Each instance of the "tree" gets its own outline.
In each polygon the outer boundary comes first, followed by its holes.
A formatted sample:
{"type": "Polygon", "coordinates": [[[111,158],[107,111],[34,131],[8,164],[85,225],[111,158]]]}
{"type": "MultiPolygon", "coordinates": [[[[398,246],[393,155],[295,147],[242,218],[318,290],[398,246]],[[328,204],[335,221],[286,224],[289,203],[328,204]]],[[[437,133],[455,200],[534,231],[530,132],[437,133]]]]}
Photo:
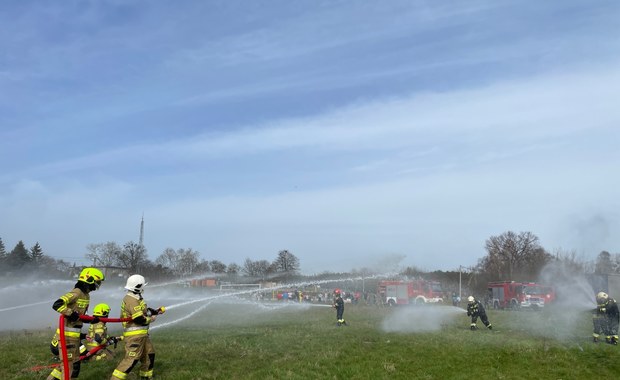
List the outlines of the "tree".
{"type": "Polygon", "coordinates": [[[1,238],[0,239],[0,268],[4,268],[7,258],[7,254],[5,246],[1,238]]]}
{"type": "Polygon", "coordinates": [[[227,274],[235,276],[236,275],[241,271],[241,267],[237,264],[236,263],[232,263],[228,265],[227,270],[227,274]]]}
{"type": "Polygon", "coordinates": [[[172,248],[166,248],[161,255],[156,258],[155,263],[164,267],[171,269],[173,273],[177,274],[175,268],[176,264],[178,261],[178,255],[176,251],[172,248]]]}
{"type": "Polygon", "coordinates": [[[42,260],[44,255],[39,243],[40,242],[36,242],[36,243],[30,250],[30,255],[31,261],[37,265],[37,266],[41,264],[42,264],[42,260]]]}
{"type": "Polygon", "coordinates": [[[220,261],[216,260],[212,260],[210,264],[211,267],[211,271],[214,273],[226,273],[226,269],[227,269],[226,265],[220,261]]]}
{"type": "Polygon", "coordinates": [[[141,265],[146,264],[148,261],[146,255],[146,250],[144,246],[131,241],[124,245],[122,250],[118,258],[117,264],[122,267],[129,269],[132,273],[136,273],[140,271],[141,265]]]}
{"type": "Polygon", "coordinates": [[[93,261],[93,266],[113,266],[119,264],[120,256],[122,252],[122,248],[117,243],[112,241],[105,242],[107,243],[90,244],[86,247],[89,253],[85,254],[87,258],[93,261]]]}
{"type": "Polygon", "coordinates": [[[199,255],[200,255],[198,251],[194,251],[190,248],[186,249],[179,249],[177,252],[178,258],[177,267],[177,271],[180,276],[188,276],[193,275],[199,263],[199,255]]]}
{"type": "Polygon", "coordinates": [[[611,254],[607,251],[601,251],[597,257],[595,267],[595,274],[609,274],[614,272],[614,266],[612,260],[611,254]]]}
{"type": "Polygon", "coordinates": [[[257,276],[257,267],[256,262],[255,262],[249,258],[246,258],[244,262],[243,266],[241,270],[243,274],[249,277],[253,277],[257,276]]]}
{"type": "Polygon", "coordinates": [[[25,244],[20,240],[16,245],[14,249],[8,254],[7,259],[7,263],[9,268],[14,269],[21,269],[32,260],[29,253],[25,246],[25,244]]]}
{"type": "Polygon", "coordinates": [[[552,257],[539,244],[539,240],[537,236],[530,232],[520,232],[518,235],[510,230],[500,235],[491,237],[486,241],[485,245],[488,255],[481,262],[481,266],[483,270],[500,280],[513,280],[516,275],[531,277],[535,278],[540,270],[552,257]]]}
{"type": "Polygon", "coordinates": [[[287,250],[283,250],[278,253],[278,256],[274,262],[274,266],[277,272],[282,272],[288,274],[292,274],[296,273],[299,269],[299,259],[293,254],[287,250]]]}

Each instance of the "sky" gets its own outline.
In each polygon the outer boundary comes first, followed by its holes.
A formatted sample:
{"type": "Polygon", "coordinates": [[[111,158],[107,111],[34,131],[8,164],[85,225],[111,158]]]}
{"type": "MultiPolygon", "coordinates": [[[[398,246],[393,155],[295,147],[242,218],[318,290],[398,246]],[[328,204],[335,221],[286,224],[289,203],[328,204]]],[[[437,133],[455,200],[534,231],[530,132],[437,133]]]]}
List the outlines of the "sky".
{"type": "Polygon", "coordinates": [[[138,241],[144,215],[144,244],[152,261],[166,249],[193,248],[205,259],[242,265],[246,258],[273,261],[284,248],[298,257],[303,274],[376,266],[388,259],[424,270],[451,270],[474,265],[485,255],[485,240],[507,231],[532,231],[549,252],[572,252],[590,261],[602,250],[620,253],[620,28],[620,2],[614,0],[502,1],[283,1],[120,1],[6,1],[0,3],[0,237],[9,251],[21,240],[30,248],[38,241],[46,255],[85,265],[88,244],[138,241]]]}

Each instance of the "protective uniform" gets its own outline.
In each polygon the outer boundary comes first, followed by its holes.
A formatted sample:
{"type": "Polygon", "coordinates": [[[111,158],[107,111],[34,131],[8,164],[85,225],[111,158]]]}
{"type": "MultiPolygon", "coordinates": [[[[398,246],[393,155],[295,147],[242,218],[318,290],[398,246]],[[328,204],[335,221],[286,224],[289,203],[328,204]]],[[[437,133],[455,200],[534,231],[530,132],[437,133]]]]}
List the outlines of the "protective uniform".
{"type": "Polygon", "coordinates": [[[334,292],[335,296],[332,307],[336,308],[337,318],[337,326],[346,325],[348,325],[347,324],[343,317],[344,309],[344,301],[341,296],[341,293],[339,289],[336,289],[334,292]]]}
{"type": "MultiPolygon", "coordinates": [[[[64,316],[64,331],[68,363],[71,373],[71,378],[78,378],[80,370],[80,348],[81,344],[80,340],[82,336],[81,331],[83,323],[80,319],[80,316],[85,315],[89,306],[90,297],[89,293],[98,289],[104,279],[104,275],[99,269],[93,268],[85,268],[81,272],[73,290],[65,294],[55,301],[52,308],[64,316]]],[[[63,379],[63,366],[52,370],[46,380],[63,379]]],[[[51,345],[52,352],[59,347],[60,335],[60,331],[58,328],[51,345]]]]}
{"type": "Polygon", "coordinates": [[[471,316],[471,321],[470,330],[477,330],[477,320],[479,316],[482,322],[487,328],[492,329],[492,326],[487,317],[486,312],[484,307],[480,301],[475,299],[473,296],[468,296],[467,316],[471,316]]]}
{"type": "Polygon", "coordinates": [[[123,322],[124,331],[125,355],[112,374],[110,380],[125,380],[133,368],[140,362],[140,369],[139,373],[140,379],[151,379],[153,376],[153,370],[155,355],[155,351],[148,333],[149,325],[156,320],[156,315],[161,312],[162,308],[156,310],[148,308],[142,296],[145,285],[147,285],[143,276],[139,275],[133,275],[128,278],[125,288],[128,290],[121,304],[121,318],[131,318],[130,322],[123,322]]]}
{"type": "Polygon", "coordinates": [[[610,298],[605,292],[599,292],[596,297],[597,303],[597,307],[593,312],[593,338],[594,342],[598,341],[601,334],[605,335],[606,342],[614,345],[618,344],[618,331],[620,315],[617,303],[614,299],[610,298]]]}
{"type": "MultiPolygon", "coordinates": [[[[99,322],[90,325],[86,338],[87,339],[86,348],[90,351],[101,345],[105,345],[109,341],[116,343],[117,339],[108,335],[107,326],[107,322],[99,322]]],[[[110,307],[106,304],[102,303],[95,306],[93,310],[93,316],[108,318],[110,311],[110,307]]],[[[91,356],[89,360],[94,358],[94,360],[105,360],[109,359],[113,356],[112,352],[106,349],[101,349],[91,356]]]]}

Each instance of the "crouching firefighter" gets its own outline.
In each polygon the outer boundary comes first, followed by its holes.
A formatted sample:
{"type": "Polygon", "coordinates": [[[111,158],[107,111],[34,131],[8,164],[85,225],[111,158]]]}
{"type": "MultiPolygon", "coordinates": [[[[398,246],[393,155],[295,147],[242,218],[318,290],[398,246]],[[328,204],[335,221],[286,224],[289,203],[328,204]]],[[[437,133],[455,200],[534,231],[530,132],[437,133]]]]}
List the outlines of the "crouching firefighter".
{"type": "Polygon", "coordinates": [[[140,364],[140,368],[139,373],[140,379],[152,379],[155,356],[155,351],[150,339],[148,332],[150,324],[156,321],[157,315],[166,311],[163,307],[156,310],[147,307],[146,303],[142,296],[144,288],[147,284],[143,276],[136,274],[128,277],[125,288],[127,292],[121,303],[121,319],[130,318],[131,320],[123,323],[124,331],[123,335],[125,344],[125,355],[112,374],[110,380],[125,380],[136,365],[140,364]]]}
{"type": "Polygon", "coordinates": [[[479,316],[482,322],[488,329],[492,329],[492,326],[487,317],[486,312],[484,307],[480,301],[475,299],[473,296],[469,296],[468,299],[467,312],[467,316],[471,316],[471,321],[470,330],[477,330],[477,320],[479,316]]]}
{"type": "MultiPolygon", "coordinates": [[[[97,323],[91,323],[86,338],[86,346],[89,352],[95,352],[89,359],[102,360],[110,359],[113,355],[112,351],[105,349],[94,350],[97,348],[105,347],[109,344],[113,344],[115,349],[119,339],[108,335],[108,330],[106,322],[101,321],[97,323]]],[[[93,316],[101,318],[108,318],[111,309],[108,304],[102,303],[95,306],[93,310],[93,316]]]]}

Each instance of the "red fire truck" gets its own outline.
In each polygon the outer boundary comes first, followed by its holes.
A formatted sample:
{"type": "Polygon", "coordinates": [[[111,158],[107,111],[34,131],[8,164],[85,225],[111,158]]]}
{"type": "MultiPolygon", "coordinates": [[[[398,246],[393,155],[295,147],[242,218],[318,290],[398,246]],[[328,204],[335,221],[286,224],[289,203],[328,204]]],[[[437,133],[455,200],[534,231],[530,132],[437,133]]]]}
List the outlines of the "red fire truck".
{"type": "Polygon", "coordinates": [[[508,308],[516,310],[523,308],[527,309],[536,310],[541,308],[555,300],[555,293],[552,287],[530,282],[501,281],[503,282],[492,282],[488,283],[488,290],[491,303],[494,309],[504,309],[508,308]]]}
{"type": "Polygon", "coordinates": [[[441,283],[436,281],[417,280],[401,281],[396,280],[392,281],[380,281],[378,284],[378,292],[385,303],[390,306],[409,304],[418,304],[443,302],[443,292],[441,283]]]}

